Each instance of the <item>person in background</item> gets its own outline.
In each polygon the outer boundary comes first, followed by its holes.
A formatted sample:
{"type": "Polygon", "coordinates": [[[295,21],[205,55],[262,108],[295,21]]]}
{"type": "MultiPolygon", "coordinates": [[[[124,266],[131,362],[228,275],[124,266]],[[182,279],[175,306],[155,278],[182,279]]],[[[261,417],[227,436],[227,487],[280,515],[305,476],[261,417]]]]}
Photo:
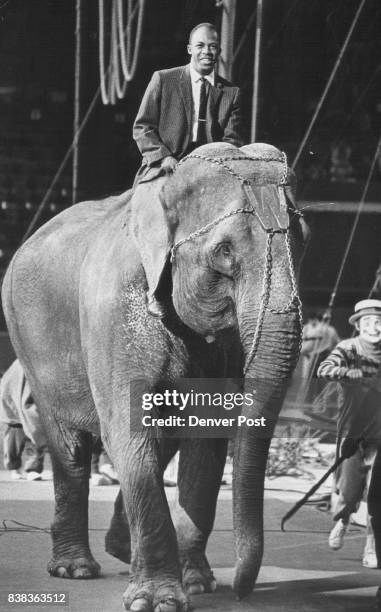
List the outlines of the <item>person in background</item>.
{"type": "Polygon", "coordinates": [[[44,454],[46,446],[46,439],[37,408],[32,397],[30,388],[19,360],[15,360],[2,377],[0,383],[0,420],[5,426],[3,443],[4,461],[5,468],[10,471],[12,480],[41,480],[43,470],[44,454]],[[25,476],[22,470],[22,456],[24,449],[27,456],[24,468],[25,476]]]}
{"type": "Polygon", "coordinates": [[[302,342],[300,356],[291,381],[287,396],[287,404],[292,404],[295,409],[299,410],[301,414],[313,409],[313,403],[321,385],[317,384],[316,378],[319,365],[328,355],[337,344],[340,339],[336,330],[330,323],[330,317],[317,311],[311,313],[303,327],[302,336],[302,342]]]}
{"type": "Polygon", "coordinates": [[[339,336],[335,328],[331,325],[327,316],[319,312],[312,312],[303,327],[302,337],[301,358],[302,362],[301,373],[302,377],[307,379],[316,376],[319,365],[328,355],[340,340],[339,336]]]}
{"type": "MultiPolygon", "coordinates": [[[[335,524],[329,536],[329,546],[334,550],[340,549],[343,545],[351,514],[356,512],[369,483],[379,443],[379,415],[381,411],[380,375],[381,357],[381,300],[367,299],[357,303],[349,322],[358,330],[358,335],[341,341],[321,364],[318,370],[318,376],[330,381],[334,380],[342,382],[344,400],[339,420],[338,443],[340,454],[346,458],[336,476],[336,483],[338,498],[334,516],[335,524]]],[[[378,568],[378,563],[373,534],[369,524],[362,565],[369,568],[378,568]]]]}

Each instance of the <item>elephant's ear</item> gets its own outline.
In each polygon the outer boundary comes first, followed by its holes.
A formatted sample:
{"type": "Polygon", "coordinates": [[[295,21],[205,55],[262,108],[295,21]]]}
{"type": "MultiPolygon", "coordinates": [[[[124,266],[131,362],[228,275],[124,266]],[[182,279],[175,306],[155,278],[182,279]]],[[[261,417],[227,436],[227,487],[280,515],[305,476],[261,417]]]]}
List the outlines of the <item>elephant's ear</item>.
{"type": "Polygon", "coordinates": [[[172,232],[170,228],[167,212],[163,206],[159,194],[164,183],[167,179],[163,177],[151,182],[139,184],[136,188],[132,198],[131,206],[132,210],[132,230],[145,272],[150,293],[156,293],[165,269],[169,265],[169,256],[171,247],[173,243],[172,232]]]}

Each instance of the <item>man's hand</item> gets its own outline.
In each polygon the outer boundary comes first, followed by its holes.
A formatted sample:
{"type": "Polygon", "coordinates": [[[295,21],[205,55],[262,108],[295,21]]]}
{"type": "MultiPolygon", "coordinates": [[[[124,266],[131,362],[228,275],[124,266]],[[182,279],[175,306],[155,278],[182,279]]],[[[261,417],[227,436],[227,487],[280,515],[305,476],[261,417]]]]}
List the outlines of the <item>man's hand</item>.
{"type": "Polygon", "coordinates": [[[161,164],[161,168],[168,174],[172,174],[174,171],[178,163],[176,159],[175,158],[171,156],[167,156],[162,160],[161,164]]]}
{"type": "Polygon", "coordinates": [[[348,370],[345,375],[345,378],[349,379],[354,380],[358,379],[363,378],[363,373],[361,369],[359,368],[352,368],[348,370]]]}

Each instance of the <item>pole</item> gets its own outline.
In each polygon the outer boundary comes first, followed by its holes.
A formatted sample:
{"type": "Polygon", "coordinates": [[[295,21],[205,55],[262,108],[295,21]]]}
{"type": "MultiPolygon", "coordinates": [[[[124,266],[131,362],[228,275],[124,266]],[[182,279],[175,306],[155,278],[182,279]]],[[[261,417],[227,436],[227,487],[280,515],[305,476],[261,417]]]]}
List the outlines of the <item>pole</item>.
{"type": "Polygon", "coordinates": [[[380,264],[377,269],[374,282],[372,287],[369,293],[368,298],[371,298],[376,294],[376,299],[378,299],[377,294],[381,294],[381,261],[380,264]]]}
{"type": "MultiPolygon", "coordinates": [[[[368,427],[366,426],[363,430],[360,437],[354,440],[354,444],[352,447],[351,454],[346,453],[346,454],[340,456],[322,477],[286,514],[281,521],[281,530],[285,532],[284,526],[285,522],[295,514],[308,500],[320,487],[327,479],[330,475],[336,471],[338,467],[342,464],[344,460],[349,458],[354,455],[357,451],[361,442],[363,441],[363,437],[368,427]]],[[[373,419],[370,429],[373,427],[373,422],[376,423],[376,419],[373,419]]],[[[343,446],[342,451],[343,453],[343,446]]]]}
{"type": "Polygon", "coordinates": [[[252,119],[251,132],[251,142],[256,142],[257,130],[258,107],[259,93],[259,83],[260,61],[261,40],[262,34],[262,25],[263,19],[262,15],[263,11],[263,0],[257,0],[257,13],[256,26],[255,47],[254,68],[253,91],[252,119]]]}
{"type": "Polygon", "coordinates": [[[243,33],[235,49],[233,57],[233,65],[237,58],[247,38],[251,28],[256,18],[256,8],[252,13],[243,33]]]}
{"type": "Polygon", "coordinates": [[[285,532],[284,526],[285,522],[295,514],[307,501],[320,487],[327,479],[332,473],[334,473],[339,466],[344,460],[346,458],[341,456],[329,469],[317,483],[291,508],[281,520],[281,530],[285,532]]]}
{"type": "Polygon", "coordinates": [[[81,4],[81,0],[76,0],[76,26],[75,37],[76,41],[75,56],[75,78],[74,101],[73,143],[72,185],[72,205],[77,201],[78,181],[79,140],[80,107],[80,87],[81,65],[81,4]]]}
{"type": "Polygon", "coordinates": [[[236,0],[224,0],[222,7],[221,38],[221,51],[219,71],[222,77],[228,80],[232,80],[234,53],[234,37],[235,29],[236,7],[236,0]]]}

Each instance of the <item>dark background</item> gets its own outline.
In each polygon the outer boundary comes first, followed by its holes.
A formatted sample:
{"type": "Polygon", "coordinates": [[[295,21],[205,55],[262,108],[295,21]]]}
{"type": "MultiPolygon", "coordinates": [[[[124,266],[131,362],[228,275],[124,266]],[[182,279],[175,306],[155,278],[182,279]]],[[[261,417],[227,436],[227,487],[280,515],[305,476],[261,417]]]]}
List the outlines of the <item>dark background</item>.
{"type": "MultiPolygon", "coordinates": [[[[73,138],[75,36],[75,0],[0,0],[0,273],[4,271],[53,179],[73,138]]],[[[375,152],[381,129],[381,55],[380,51],[381,5],[380,0],[367,0],[338,72],[297,166],[300,203],[311,207],[306,215],[312,229],[312,239],[304,263],[301,279],[302,296],[307,308],[326,307],[332,290],[375,152]],[[319,210],[317,203],[333,202],[330,212],[319,210]]],[[[271,143],[284,150],[292,162],[325,87],[360,2],[351,0],[264,0],[258,129],[257,140],[271,143]]],[[[131,135],[132,124],[145,87],[154,70],[187,63],[186,44],[189,30],[201,21],[221,22],[221,8],[216,0],[148,0],[138,72],[124,99],[114,106],[103,106],[99,98],[81,136],[79,154],[79,199],[96,198],[129,188],[140,162],[140,156],[131,135]]],[[[347,310],[358,300],[368,296],[380,261],[381,163],[380,157],[366,197],[367,205],[362,213],[339,288],[334,314],[338,327],[345,331],[347,310]]],[[[235,49],[244,41],[234,63],[233,81],[242,87],[245,137],[250,142],[256,1],[238,0],[235,39],[235,49]]],[[[80,111],[83,118],[99,86],[98,49],[98,3],[94,0],[83,0],[80,111]]],[[[70,158],[53,189],[37,226],[71,204],[72,163],[70,158]]]]}

